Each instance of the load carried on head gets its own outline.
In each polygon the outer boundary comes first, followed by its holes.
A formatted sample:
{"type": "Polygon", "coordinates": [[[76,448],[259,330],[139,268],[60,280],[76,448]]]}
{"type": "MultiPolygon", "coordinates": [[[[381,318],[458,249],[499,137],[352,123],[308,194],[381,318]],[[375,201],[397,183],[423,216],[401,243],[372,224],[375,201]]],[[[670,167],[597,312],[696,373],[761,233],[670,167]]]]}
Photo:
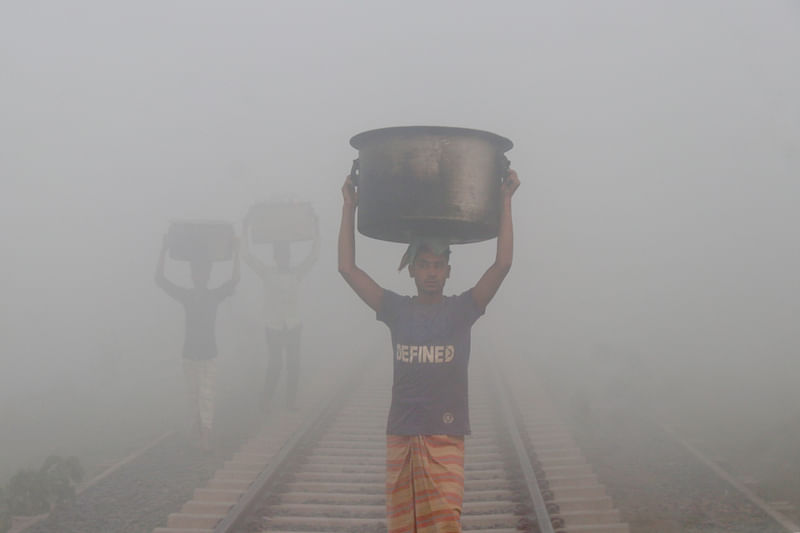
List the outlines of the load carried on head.
{"type": "Polygon", "coordinates": [[[349,143],[360,152],[351,174],[358,189],[358,231],[366,236],[387,241],[409,243],[421,236],[441,239],[453,244],[483,241],[497,236],[501,203],[500,186],[508,171],[509,162],[504,153],[514,146],[509,139],[484,131],[462,128],[426,126],[384,128],[363,132],[353,137],[349,143]]]}
{"type": "Polygon", "coordinates": [[[193,220],[178,220],[171,223],[167,236],[167,242],[170,258],[174,260],[187,261],[194,263],[210,263],[216,261],[227,261],[232,259],[234,254],[235,236],[233,225],[229,222],[221,221],[193,220]]]}
{"type": "Polygon", "coordinates": [[[273,201],[260,203],[253,205],[246,216],[250,231],[250,237],[254,244],[272,244],[280,242],[286,243],[304,241],[312,241],[315,237],[315,213],[310,203],[306,202],[273,201]]]}

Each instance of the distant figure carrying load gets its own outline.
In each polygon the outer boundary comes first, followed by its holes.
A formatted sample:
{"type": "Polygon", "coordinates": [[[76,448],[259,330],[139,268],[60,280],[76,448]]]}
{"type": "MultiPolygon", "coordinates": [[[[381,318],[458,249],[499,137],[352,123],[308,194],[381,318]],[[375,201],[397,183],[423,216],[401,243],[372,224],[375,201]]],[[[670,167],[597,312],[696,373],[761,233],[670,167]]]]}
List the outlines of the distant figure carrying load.
{"type": "Polygon", "coordinates": [[[210,449],[210,439],[214,414],[216,387],[216,357],[218,353],[215,333],[217,310],[220,302],[232,295],[240,277],[239,253],[235,241],[232,243],[233,271],[231,279],[213,290],[208,288],[214,258],[202,253],[192,253],[195,257],[189,258],[193,288],[182,287],[167,279],[164,272],[167,250],[175,247],[172,230],[164,239],[155,275],[156,284],[170,296],[182,304],[185,312],[185,334],[183,348],[183,368],[189,400],[189,408],[192,426],[192,433],[199,441],[202,448],[206,450],[210,449]]]}
{"type": "Polygon", "coordinates": [[[417,296],[402,296],[381,287],[356,264],[354,229],[358,197],[352,178],[348,177],[343,186],[343,207],[338,246],[338,270],[356,293],[390,329],[394,361],[392,398],[387,427],[386,484],[387,524],[389,533],[410,532],[461,532],[460,521],[464,487],[464,436],[470,433],[467,391],[471,328],[496,293],[511,267],[513,251],[511,198],[520,183],[513,169],[502,183],[500,194],[502,198],[495,261],[472,288],[456,296],[443,296],[443,288],[450,274],[449,242],[441,238],[420,237],[412,240],[400,263],[401,271],[405,266],[416,284],[417,296]]]}
{"type": "Polygon", "coordinates": [[[318,219],[313,214],[312,242],[311,249],[307,257],[297,266],[291,266],[291,243],[287,241],[272,241],[274,266],[268,266],[250,250],[249,240],[253,223],[252,217],[248,215],[245,219],[242,251],[244,260],[260,278],[263,284],[265,331],[269,357],[263,394],[263,408],[266,413],[271,409],[273,397],[282,373],[284,364],[284,350],[286,354],[287,385],[286,390],[286,406],[290,409],[295,409],[300,368],[300,344],[302,328],[302,322],[298,306],[298,296],[300,283],[318,259],[319,251],[318,219]]]}

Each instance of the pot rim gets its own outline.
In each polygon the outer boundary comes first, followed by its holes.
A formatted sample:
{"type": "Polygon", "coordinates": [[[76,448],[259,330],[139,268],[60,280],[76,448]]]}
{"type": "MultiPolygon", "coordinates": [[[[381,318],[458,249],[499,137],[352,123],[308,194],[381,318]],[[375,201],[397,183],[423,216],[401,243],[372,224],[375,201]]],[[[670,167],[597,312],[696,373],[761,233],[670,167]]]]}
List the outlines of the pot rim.
{"type": "Polygon", "coordinates": [[[498,145],[501,150],[505,152],[513,148],[513,143],[510,139],[488,131],[468,128],[443,126],[405,126],[387,127],[364,131],[353,136],[350,140],[350,144],[354,149],[362,149],[367,138],[371,138],[399,133],[406,133],[410,134],[419,133],[425,133],[437,135],[464,135],[482,137],[498,145]]]}

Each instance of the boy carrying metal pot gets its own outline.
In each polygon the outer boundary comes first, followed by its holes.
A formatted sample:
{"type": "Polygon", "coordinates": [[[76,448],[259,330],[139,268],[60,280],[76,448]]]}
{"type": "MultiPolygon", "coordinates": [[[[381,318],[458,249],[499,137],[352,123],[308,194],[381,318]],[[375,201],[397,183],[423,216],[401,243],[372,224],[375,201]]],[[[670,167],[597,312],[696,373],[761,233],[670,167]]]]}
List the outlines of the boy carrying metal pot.
{"type": "Polygon", "coordinates": [[[470,433],[467,391],[471,327],[484,312],[510,270],[513,256],[513,233],[511,200],[520,183],[515,171],[510,170],[501,187],[502,204],[495,260],[472,288],[456,296],[444,296],[443,290],[451,269],[449,262],[450,250],[448,242],[422,237],[412,240],[401,261],[400,269],[406,267],[416,286],[417,296],[402,296],[381,287],[366,273],[357,266],[355,259],[355,215],[359,197],[349,175],[342,188],[343,206],[338,245],[338,270],[356,293],[390,329],[394,361],[392,399],[387,428],[386,491],[388,532],[461,532],[460,519],[464,488],[464,436],[470,433]]]}
{"type": "Polygon", "coordinates": [[[197,438],[200,446],[206,451],[210,450],[210,437],[213,423],[216,392],[216,357],[218,353],[215,333],[217,312],[220,303],[232,295],[240,277],[240,264],[237,242],[233,243],[233,270],[231,279],[218,287],[211,289],[208,286],[213,265],[210,259],[196,259],[189,262],[193,288],[182,287],[167,279],[165,272],[165,261],[170,239],[165,236],[156,269],[155,282],[164,291],[183,306],[185,313],[185,333],[182,353],[184,375],[186,383],[193,438],[197,438]]]}

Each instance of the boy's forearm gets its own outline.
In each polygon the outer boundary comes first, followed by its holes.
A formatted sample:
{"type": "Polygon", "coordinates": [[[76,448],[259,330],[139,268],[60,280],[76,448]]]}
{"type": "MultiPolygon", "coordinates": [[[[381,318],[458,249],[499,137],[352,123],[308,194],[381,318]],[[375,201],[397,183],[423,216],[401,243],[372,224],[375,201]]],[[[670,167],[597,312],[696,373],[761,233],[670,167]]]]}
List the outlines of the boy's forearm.
{"type": "Polygon", "coordinates": [[[495,264],[499,267],[505,269],[510,269],[513,258],[513,226],[512,219],[511,200],[510,196],[503,197],[503,201],[498,234],[496,257],[495,264]]]}
{"type": "Polygon", "coordinates": [[[240,253],[242,260],[255,272],[260,276],[263,275],[263,271],[267,268],[258,256],[252,252],[249,242],[249,233],[246,231],[241,240],[240,253]]]}
{"type": "Polygon", "coordinates": [[[350,271],[355,265],[355,239],[354,235],[355,229],[355,207],[344,205],[342,209],[342,217],[340,227],[338,243],[338,265],[339,271],[343,274],[350,271]]]}
{"type": "Polygon", "coordinates": [[[245,262],[249,262],[253,256],[250,246],[250,235],[249,228],[245,228],[239,241],[238,253],[241,255],[245,262]]]}
{"type": "Polygon", "coordinates": [[[373,279],[359,268],[355,262],[355,213],[356,209],[355,202],[349,203],[346,196],[342,213],[342,217],[339,234],[338,249],[338,269],[343,278],[363,301],[377,313],[380,309],[384,291],[373,279]]]}
{"type": "Polygon", "coordinates": [[[234,257],[232,277],[232,281],[237,282],[240,280],[240,275],[241,270],[240,263],[240,253],[238,250],[234,252],[234,257]]]}
{"type": "Polygon", "coordinates": [[[165,272],[165,262],[166,250],[165,248],[161,250],[157,264],[155,273],[155,277],[157,280],[165,277],[164,270],[165,272]]]}

